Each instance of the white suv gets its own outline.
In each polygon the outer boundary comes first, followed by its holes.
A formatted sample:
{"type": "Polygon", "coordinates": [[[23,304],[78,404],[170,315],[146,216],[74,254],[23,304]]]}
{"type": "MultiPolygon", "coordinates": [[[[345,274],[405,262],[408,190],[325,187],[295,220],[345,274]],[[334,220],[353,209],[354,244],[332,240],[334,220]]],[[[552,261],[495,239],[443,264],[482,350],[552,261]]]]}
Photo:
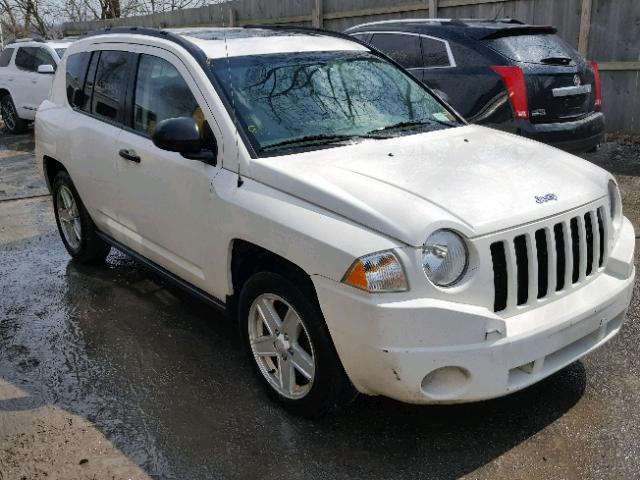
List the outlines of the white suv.
{"type": "Polygon", "coordinates": [[[257,375],[273,397],[299,414],[318,415],[350,399],[355,391],[414,403],[449,403],[474,401],[508,394],[542,379],[610,340],[620,330],[632,294],[634,230],[622,213],[618,187],[610,173],[552,147],[484,127],[466,125],[459,116],[407,72],[351,37],[302,29],[211,29],[164,31],[119,28],[87,36],[71,45],[55,79],[50,99],[39,107],[36,124],[36,152],[53,195],[54,210],[62,239],[71,256],[82,262],[103,261],[112,245],[236,318],[257,375]]]}
{"type": "Polygon", "coordinates": [[[5,125],[11,133],[21,133],[25,131],[29,123],[34,120],[36,111],[40,103],[48,97],[55,71],[59,62],[70,43],[69,41],[55,41],[45,42],[41,40],[23,39],[7,45],[0,53],[0,112],[5,125]]]}

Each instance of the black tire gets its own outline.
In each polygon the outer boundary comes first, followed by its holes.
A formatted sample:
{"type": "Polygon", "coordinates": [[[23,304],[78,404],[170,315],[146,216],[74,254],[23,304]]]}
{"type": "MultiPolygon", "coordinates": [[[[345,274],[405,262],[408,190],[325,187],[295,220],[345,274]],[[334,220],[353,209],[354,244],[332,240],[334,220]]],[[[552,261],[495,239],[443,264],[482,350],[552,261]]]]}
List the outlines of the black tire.
{"type": "Polygon", "coordinates": [[[53,204],[56,221],[62,242],[70,255],[81,263],[90,264],[100,263],[104,261],[112,247],[95,234],[97,230],[84,205],[69,175],[66,171],[60,171],[53,180],[52,189],[53,204]],[[64,186],[72,195],[77,209],[78,217],[80,224],[80,234],[77,246],[72,246],[65,237],[59,211],[60,197],[59,192],[64,186]]]}
{"type": "Polygon", "coordinates": [[[324,319],[316,300],[303,290],[281,275],[269,272],[255,273],[246,283],[241,290],[238,308],[238,320],[243,344],[256,374],[268,395],[292,413],[307,418],[316,418],[324,415],[333,410],[338,409],[355,398],[357,393],[346,375],[336,352],[324,319]],[[250,343],[249,326],[250,321],[249,314],[254,301],[263,294],[272,294],[282,298],[294,308],[300,317],[313,348],[315,360],[315,374],[310,388],[303,398],[292,399],[285,397],[273,387],[262,372],[252,351],[250,343]]]}
{"type": "Polygon", "coordinates": [[[5,95],[0,101],[0,112],[5,126],[11,133],[16,134],[24,133],[27,129],[28,125],[28,121],[19,118],[13,101],[10,95],[5,95]]]}

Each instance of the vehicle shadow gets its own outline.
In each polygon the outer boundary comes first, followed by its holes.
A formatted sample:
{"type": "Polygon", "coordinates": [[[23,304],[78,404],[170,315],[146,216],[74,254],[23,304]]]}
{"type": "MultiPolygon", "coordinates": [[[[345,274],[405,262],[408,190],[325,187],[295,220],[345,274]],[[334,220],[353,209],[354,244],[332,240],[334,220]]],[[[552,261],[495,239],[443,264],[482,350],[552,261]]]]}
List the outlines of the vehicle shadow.
{"type": "Polygon", "coordinates": [[[2,305],[0,339],[0,376],[28,393],[30,399],[0,401],[0,412],[49,403],[86,419],[133,462],[154,478],[299,478],[303,473],[310,478],[413,478],[428,474],[431,478],[452,479],[473,471],[518,445],[558,419],[582,398],[586,383],[585,370],[579,361],[532,388],[501,399],[468,405],[448,406],[410,406],[387,399],[361,396],[341,413],[318,420],[304,420],[287,414],[264,395],[238,343],[235,328],[217,312],[164,282],[120,253],[110,255],[107,265],[91,267],[64,260],[66,253],[52,240],[12,246],[13,261],[23,264],[14,271],[0,260],[0,266],[7,275],[4,292],[10,300],[2,305]],[[12,347],[15,355],[5,353],[12,347]]]}

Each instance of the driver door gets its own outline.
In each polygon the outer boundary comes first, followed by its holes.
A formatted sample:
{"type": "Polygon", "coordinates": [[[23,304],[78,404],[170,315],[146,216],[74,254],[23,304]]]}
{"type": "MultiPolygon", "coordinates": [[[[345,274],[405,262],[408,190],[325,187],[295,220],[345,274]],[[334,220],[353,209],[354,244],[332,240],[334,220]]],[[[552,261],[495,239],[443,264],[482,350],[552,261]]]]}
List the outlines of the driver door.
{"type": "Polygon", "coordinates": [[[134,82],[130,84],[130,123],[119,138],[117,166],[120,197],[118,201],[118,217],[120,221],[120,240],[135,251],[201,289],[207,290],[206,266],[211,262],[209,244],[215,241],[211,233],[216,231],[213,220],[219,203],[211,187],[213,179],[219,171],[222,162],[218,160],[216,166],[196,160],[187,159],[179,153],[161,150],[152,143],[151,136],[157,124],[164,119],[179,117],[191,117],[196,121],[204,138],[214,137],[221,149],[221,135],[197,85],[184,65],[177,57],[162,49],[147,46],[138,48],[134,82]],[[215,132],[208,126],[213,124],[215,132]]]}

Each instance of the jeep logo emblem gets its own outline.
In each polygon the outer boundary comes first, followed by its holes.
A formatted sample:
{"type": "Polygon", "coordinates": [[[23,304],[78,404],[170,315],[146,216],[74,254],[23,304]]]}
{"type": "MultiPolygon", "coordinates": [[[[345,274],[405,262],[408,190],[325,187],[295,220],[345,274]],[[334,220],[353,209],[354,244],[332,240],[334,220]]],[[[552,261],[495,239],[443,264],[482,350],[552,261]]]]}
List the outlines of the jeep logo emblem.
{"type": "Polygon", "coordinates": [[[543,195],[539,196],[535,196],[536,203],[541,204],[551,201],[557,201],[558,199],[557,195],[553,193],[543,195]]]}

